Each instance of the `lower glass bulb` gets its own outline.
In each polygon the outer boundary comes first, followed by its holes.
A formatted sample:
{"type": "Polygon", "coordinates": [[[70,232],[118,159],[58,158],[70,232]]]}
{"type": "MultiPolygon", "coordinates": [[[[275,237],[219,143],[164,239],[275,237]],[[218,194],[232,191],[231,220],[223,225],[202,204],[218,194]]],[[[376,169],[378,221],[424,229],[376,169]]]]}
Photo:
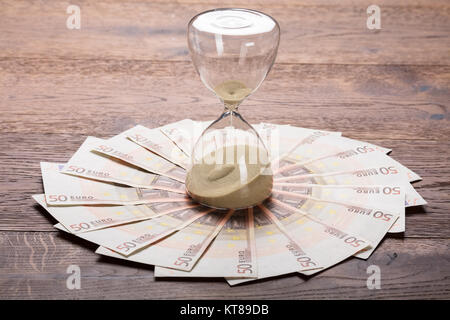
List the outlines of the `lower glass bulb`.
{"type": "Polygon", "coordinates": [[[273,179],[268,152],[255,130],[235,112],[227,111],[209,127],[205,131],[201,136],[194,147],[192,154],[192,161],[186,179],[186,190],[192,198],[200,203],[210,207],[228,209],[237,209],[250,207],[259,204],[271,195],[273,179]]]}

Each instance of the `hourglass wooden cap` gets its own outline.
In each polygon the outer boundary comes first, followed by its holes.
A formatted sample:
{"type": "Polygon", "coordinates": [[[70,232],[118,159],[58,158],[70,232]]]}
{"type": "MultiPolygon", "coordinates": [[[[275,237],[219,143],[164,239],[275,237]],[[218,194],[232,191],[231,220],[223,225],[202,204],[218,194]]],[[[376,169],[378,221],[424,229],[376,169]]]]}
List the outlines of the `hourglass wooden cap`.
{"type": "Polygon", "coordinates": [[[230,8],[228,9],[215,9],[201,13],[192,19],[192,26],[199,31],[222,35],[235,36],[247,36],[270,32],[277,27],[277,22],[271,17],[261,12],[247,9],[230,8]]]}

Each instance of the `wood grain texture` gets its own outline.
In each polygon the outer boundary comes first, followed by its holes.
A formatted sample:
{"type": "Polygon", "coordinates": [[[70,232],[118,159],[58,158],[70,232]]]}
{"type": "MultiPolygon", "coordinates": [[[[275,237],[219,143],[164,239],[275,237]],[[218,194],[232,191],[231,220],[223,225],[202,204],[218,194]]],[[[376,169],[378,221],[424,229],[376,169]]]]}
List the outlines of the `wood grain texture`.
{"type": "MultiPolygon", "coordinates": [[[[81,30],[70,30],[66,28],[68,1],[49,1],[43,2],[10,0],[2,3],[0,26],[0,57],[53,57],[93,59],[102,58],[150,60],[189,60],[186,45],[186,26],[192,16],[205,10],[226,5],[221,1],[189,1],[185,3],[130,1],[78,1],[82,14],[81,30]]],[[[305,3],[294,1],[279,3],[275,1],[236,1],[229,3],[239,7],[249,7],[267,12],[279,21],[283,33],[277,62],[359,64],[418,64],[437,65],[450,63],[449,49],[441,44],[450,41],[450,5],[447,1],[399,3],[390,1],[377,2],[382,9],[382,29],[374,31],[366,28],[367,8],[371,3],[366,1],[344,2],[334,1],[315,4],[312,0],[305,3]]]]}
{"type": "Polygon", "coordinates": [[[231,287],[222,279],[191,280],[187,279],[169,280],[154,280],[153,275],[153,267],[132,263],[127,263],[112,258],[100,257],[92,252],[95,247],[70,235],[53,232],[42,233],[32,232],[20,233],[3,231],[0,235],[0,299],[20,298],[25,299],[54,298],[79,299],[129,299],[133,298],[146,299],[189,299],[194,297],[200,299],[356,299],[413,298],[417,299],[440,298],[450,298],[449,244],[447,239],[428,240],[424,239],[387,239],[368,261],[354,258],[346,261],[309,279],[295,274],[239,286],[231,287]],[[81,290],[66,289],[67,267],[73,263],[81,268],[81,290]],[[369,290],[366,285],[367,267],[374,264],[381,268],[381,290],[369,290]]]}
{"type": "Polygon", "coordinates": [[[382,30],[368,31],[365,26],[369,2],[352,0],[260,0],[247,2],[228,0],[204,0],[156,1],[126,0],[77,1],[82,11],[82,30],[68,30],[65,26],[69,1],[50,1],[4,0],[0,5],[0,299],[77,298],[226,299],[397,299],[404,298],[449,299],[450,189],[449,125],[450,77],[450,3],[442,0],[377,0],[382,12],[382,30]],[[262,10],[274,16],[281,23],[282,37],[277,63],[261,88],[242,105],[241,110],[246,119],[253,123],[262,121],[343,132],[344,136],[367,141],[393,149],[392,157],[421,175],[424,180],[414,185],[428,202],[427,206],[407,209],[406,234],[386,238],[368,261],[352,259],[308,279],[297,274],[230,288],[223,280],[153,280],[153,267],[119,261],[94,254],[95,246],[72,236],[53,231],[55,220],[33,202],[30,195],[43,192],[39,168],[39,161],[66,162],[88,135],[107,138],[137,124],[155,127],[186,118],[209,120],[217,117],[221,108],[216,98],[202,85],[189,60],[185,37],[186,24],[191,16],[205,9],[224,6],[249,7],[262,10]],[[69,264],[80,265],[82,273],[82,290],[66,289],[66,270],[69,264]],[[366,268],[372,264],[380,265],[382,273],[382,290],[368,290],[366,268]]]}
{"type": "MultiPolygon", "coordinates": [[[[204,87],[189,62],[163,62],[120,60],[9,59],[0,59],[0,89],[5,93],[2,97],[0,131],[5,132],[17,132],[68,133],[101,136],[113,135],[134,124],[139,123],[151,127],[186,118],[199,120],[216,118],[221,111],[221,106],[216,97],[204,87]]],[[[450,78],[450,66],[377,66],[276,64],[272,72],[256,93],[243,103],[240,109],[245,117],[252,122],[262,121],[339,131],[354,138],[403,139],[441,139],[449,136],[448,109],[450,78]]]]}

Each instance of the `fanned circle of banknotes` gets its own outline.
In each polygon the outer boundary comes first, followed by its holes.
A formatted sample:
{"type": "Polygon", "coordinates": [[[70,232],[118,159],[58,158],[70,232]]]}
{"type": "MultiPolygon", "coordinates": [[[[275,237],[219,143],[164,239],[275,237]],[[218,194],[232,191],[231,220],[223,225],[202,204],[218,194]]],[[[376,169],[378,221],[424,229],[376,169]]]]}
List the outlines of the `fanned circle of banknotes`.
{"type": "Polygon", "coordinates": [[[391,150],[365,142],[342,137],[340,132],[322,131],[291,126],[263,123],[254,126],[271,153],[274,176],[272,196],[261,205],[249,209],[232,211],[211,209],[195,203],[186,195],[184,182],[192,144],[210,122],[196,122],[188,119],[151,129],[138,125],[109,139],[88,137],[67,163],[40,162],[45,193],[32,197],[59,222],[55,227],[63,231],[99,245],[95,253],[155,266],[154,277],[223,277],[231,285],[296,272],[306,275],[318,273],[350,257],[367,259],[387,233],[399,233],[405,231],[405,207],[423,205],[427,202],[416,192],[411,183],[422,178],[387,155],[391,150]]]}

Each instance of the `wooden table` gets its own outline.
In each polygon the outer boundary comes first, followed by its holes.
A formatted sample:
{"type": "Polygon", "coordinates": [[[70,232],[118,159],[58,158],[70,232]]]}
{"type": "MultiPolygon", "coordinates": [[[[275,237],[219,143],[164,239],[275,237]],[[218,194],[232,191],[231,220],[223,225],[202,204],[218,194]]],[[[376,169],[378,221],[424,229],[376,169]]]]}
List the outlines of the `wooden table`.
{"type": "Polygon", "coordinates": [[[366,25],[368,1],[258,0],[252,5],[242,1],[193,0],[148,2],[130,0],[70,1],[81,6],[81,30],[71,30],[66,27],[68,1],[44,1],[5,0],[0,3],[0,160],[0,299],[78,298],[221,299],[309,299],[450,298],[449,238],[450,234],[449,164],[450,2],[442,0],[379,0],[375,2],[381,9],[381,30],[368,30],[366,25]],[[153,267],[124,262],[99,256],[94,253],[95,246],[55,230],[52,225],[56,222],[33,202],[30,195],[43,192],[39,161],[66,162],[87,136],[109,137],[138,123],[152,128],[189,117],[198,120],[214,119],[222,111],[219,103],[201,83],[189,59],[185,36],[187,22],[195,14],[211,7],[247,6],[269,13],[279,21],[283,33],[277,61],[271,73],[259,90],[242,105],[242,114],[253,123],[262,121],[343,132],[344,136],[367,141],[394,149],[392,156],[422,176],[424,180],[414,185],[430,204],[407,210],[407,231],[401,236],[386,238],[369,260],[350,259],[309,279],[298,275],[291,275],[230,288],[222,279],[161,281],[153,279],[153,267]],[[370,290],[366,287],[367,269],[371,264],[381,267],[381,290],[370,290]],[[81,290],[68,290],[66,286],[68,265],[78,265],[81,269],[81,290]]]}

